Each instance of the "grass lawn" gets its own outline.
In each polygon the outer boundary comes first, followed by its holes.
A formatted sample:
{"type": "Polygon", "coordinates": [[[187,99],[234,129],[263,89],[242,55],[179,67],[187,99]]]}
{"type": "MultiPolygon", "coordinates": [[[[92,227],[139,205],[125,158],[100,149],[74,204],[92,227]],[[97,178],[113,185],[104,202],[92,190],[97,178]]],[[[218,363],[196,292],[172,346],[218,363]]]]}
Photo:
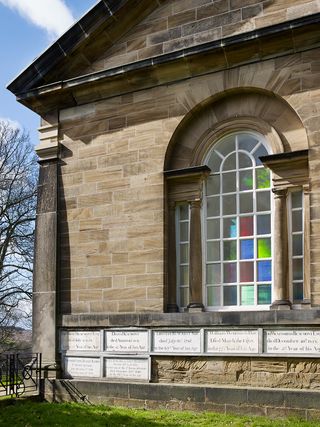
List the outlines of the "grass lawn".
{"type": "Polygon", "coordinates": [[[31,402],[20,400],[8,399],[0,401],[0,426],[28,427],[39,426],[44,427],[51,426],[84,427],[98,426],[111,427],[122,427],[126,426],[135,427],[182,427],[205,427],[210,426],[223,427],[227,426],[238,427],[297,427],[320,426],[320,422],[308,422],[295,419],[279,420],[269,420],[265,418],[257,417],[242,417],[209,413],[200,413],[165,411],[155,411],[133,410],[103,406],[94,406],[75,404],[55,404],[31,402]]]}

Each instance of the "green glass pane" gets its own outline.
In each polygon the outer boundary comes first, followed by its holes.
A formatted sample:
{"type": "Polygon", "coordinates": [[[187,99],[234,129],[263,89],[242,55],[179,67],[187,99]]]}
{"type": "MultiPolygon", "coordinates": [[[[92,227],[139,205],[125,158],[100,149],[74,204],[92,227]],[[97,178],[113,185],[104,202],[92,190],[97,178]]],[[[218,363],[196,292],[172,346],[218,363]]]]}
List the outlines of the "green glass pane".
{"type": "Polygon", "coordinates": [[[206,183],[207,187],[207,195],[216,195],[220,193],[220,175],[210,175],[206,183]]]}
{"type": "Polygon", "coordinates": [[[236,165],[236,153],[232,153],[226,158],[223,164],[222,169],[223,171],[234,170],[235,170],[237,166],[236,165]]]}
{"type": "Polygon", "coordinates": [[[241,299],[240,301],[241,305],[254,305],[254,286],[241,286],[241,299]]]}
{"type": "Polygon", "coordinates": [[[189,239],[189,222],[180,222],[180,242],[187,242],[189,239]]]}
{"type": "Polygon", "coordinates": [[[238,142],[238,148],[239,150],[243,150],[249,152],[250,152],[255,148],[258,143],[258,141],[254,136],[247,134],[240,134],[237,136],[238,142]]]}
{"type": "Polygon", "coordinates": [[[267,304],[271,304],[271,285],[269,284],[265,284],[261,285],[258,285],[258,304],[260,305],[267,304]]]}
{"type": "Polygon", "coordinates": [[[186,244],[180,244],[180,263],[188,263],[189,261],[189,245],[188,243],[186,244]]]}
{"type": "Polygon", "coordinates": [[[260,159],[260,157],[268,155],[267,151],[262,144],[252,153],[255,159],[256,164],[257,166],[262,165],[262,163],[260,159]]]}
{"type": "Polygon", "coordinates": [[[180,220],[188,220],[189,218],[189,205],[187,204],[183,204],[185,205],[181,205],[179,206],[180,216],[180,220]]]}
{"type": "Polygon", "coordinates": [[[225,286],[223,289],[223,301],[225,306],[228,306],[237,305],[237,287],[235,286],[225,286]]]}
{"type": "Polygon", "coordinates": [[[219,216],[220,214],[220,197],[210,197],[208,198],[207,199],[207,217],[212,217],[219,216]]]}
{"type": "Polygon", "coordinates": [[[299,302],[303,301],[304,297],[303,296],[303,282],[299,282],[297,283],[293,283],[293,298],[294,302],[299,302]]]}
{"type": "Polygon", "coordinates": [[[258,239],[258,258],[270,258],[271,256],[271,239],[269,238],[265,238],[263,239],[258,239]]]}
{"type": "Polygon", "coordinates": [[[237,237],[237,218],[225,218],[223,221],[223,237],[228,238],[229,238],[237,237]]]}
{"type": "Polygon", "coordinates": [[[252,170],[247,170],[243,171],[240,171],[239,174],[240,190],[251,190],[253,187],[253,179],[252,170]]]}
{"type": "Polygon", "coordinates": [[[236,214],[236,195],[227,195],[223,196],[223,215],[231,215],[236,214]]]}
{"type": "Polygon", "coordinates": [[[219,156],[214,150],[211,154],[209,159],[207,163],[208,167],[210,168],[212,173],[215,173],[220,171],[220,167],[222,160],[221,156],[219,156]]]}
{"type": "Polygon", "coordinates": [[[224,260],[226,261],[233,260],[237,259],[237,241],[235,240],[231,240],[233,241],[224,241],[224,260]]]}
{"type": "Polygon", "coordinates": [[[182,286],[188,286],[189,284],[189,267],[187,266],[180,266],[180,281],[179,285],[182,286]]]}
{"type": "Polygon", "coordinates": [[[292,230],[293,232],[297,232],[302,231],[302,210],[297,210],[299,211],[292,211],[292,230]]]}
{"type": "Polygon", "coordinates": [[[295,256],[303,255],[303,243],[302,234],[298,234],[300,235],[293,235],[292,238],[292,255],[295,256]]]}
{"type": "Polygon", "coordinates": [[[301,208],[302,206],[302,192],[300,191],[295,191],[297,192],[292,192],[291,194],[292,208],[301,208]]]}
{"type": "Polygon", "coordinates": [[[210,239],[219,239],[220,237],[220,219],[210,219],[208,220],[207,221],[207,238],[210,239]]]}
{"type": "Polygon", "coordinates": [[[189,288],[187,287],[181,287],[180,290],[180,307],[187,307],[187,306],[189,302],[189,288]]]}
{"type": "Polygon", "coordinates": [[[212,242],[207,242],[207,261],[219,261],[220,259],[220,241],[216,241],[212,242]]]}
{"type": "Polygon", "coordinates": [[[261,192],[257,192],[256,195],[257,211],[261,212],[264,211],[270,211],[270,192],[268,191],[263,191],[261,192]]]}
{"type": "Polygon", "coordinates": [[[264,168],[261,168],[256,170],[256,184],[258,189],[270,188],[270,174],[268,170],[264,168]]]}
{"type": "Polygon", "coordinates": [[[251,192],[247,193],[241,193],[240,196],[240,213],[248,213],[253,212],[253,193],[251,192]]]}
{"type": "Polygon", "coordinates": [[[252,162],[250,158],[247,154],[239,152],[238,155],[239,170],[240,169],[253,167],[252,162]]]}
{"type": "Polygon", "coordinates": [[[303,259],[294,259],[292,260],[293,276],[293,280],[303,280],[303,259]]]}
{"type": "Polygon", "coordinates": [[[221,304],[221,287],[213,287],[209,286],[211,287],[207,287],[207,305],[210,306],[220,306],[221,304]]]}
{"type": "Polygon", "coordinates": [[[207,264],[206,269],[206,280],[207,284],[220,284],[221,282],[221,265],[219,264],[207,264]]]}
{"type": "Polygon", "coordinates": [[[236,192],[236,172],[230,172],[222,174],[222,191],[223,193],[227,193],[236,192]]]}

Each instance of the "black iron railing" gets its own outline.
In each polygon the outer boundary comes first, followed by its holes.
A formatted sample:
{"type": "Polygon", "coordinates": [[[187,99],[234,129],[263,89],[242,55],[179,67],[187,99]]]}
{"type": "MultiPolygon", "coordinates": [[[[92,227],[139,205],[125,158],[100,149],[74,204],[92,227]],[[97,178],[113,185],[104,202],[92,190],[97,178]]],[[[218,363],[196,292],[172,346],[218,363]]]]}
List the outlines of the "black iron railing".
{"type": "Polygon", "coordinates": [[[38,395],[40,392],[41,368],[41,353],[18,353],[16,354],[4,354],[0,355],[0,396],[13,396],[18,397],[22,395],[38,395]]]}

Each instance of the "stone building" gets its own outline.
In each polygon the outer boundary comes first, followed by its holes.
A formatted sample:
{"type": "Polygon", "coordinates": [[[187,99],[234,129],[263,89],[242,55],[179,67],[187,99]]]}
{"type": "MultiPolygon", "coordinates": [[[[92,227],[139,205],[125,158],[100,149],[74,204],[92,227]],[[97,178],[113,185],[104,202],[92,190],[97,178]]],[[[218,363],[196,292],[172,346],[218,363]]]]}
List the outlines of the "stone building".
{"type": "Polygon", "coordinates": [[[140,405],[192,408],[286,414],[290,407],[303,417],[318,413],[320,391],[320,270],[317,262],[320,251],[320,183],[318,170],[320,162],[320,6],[318,0],[101,0],[13,81],[8,87],[21,103],[41,115],[40,143],[36,148],[40,163],[34,284],[34,351],[41,351],[52,382],[48,382],[47,394],[53,393],[55,399],[67,398],[69,388],[57,378],[73,378],[72,385],[92,400],[140,405]]]}

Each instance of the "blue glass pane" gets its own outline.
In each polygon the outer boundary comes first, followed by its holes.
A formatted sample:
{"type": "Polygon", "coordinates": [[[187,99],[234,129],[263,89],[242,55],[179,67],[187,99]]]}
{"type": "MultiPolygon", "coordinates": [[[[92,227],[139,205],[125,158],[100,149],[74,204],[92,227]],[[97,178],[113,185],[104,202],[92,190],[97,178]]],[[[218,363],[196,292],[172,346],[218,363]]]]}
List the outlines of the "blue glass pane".
{"type": "Polygon", "coordinates": [[[243,259],[252,259],[254,256],[254,243],[253,239],[249,239],[251,240],[241,240],[240,243],[240,258],[243,259]]]}
{"type": "Polygon", "coordinates": [[[235,286],[226,286],[225,288],[224,286],[223,295],[224,305],[228,306],[233,305],[237,305],[237,287],[235,286]]]}
{"type": "Polygon", "coordinates": [[[260,261],[257,263],[258,267],[258,281],[270,281],[271,279],[271,261],[260,261]]]}
{"type": "Polygon", "coordinates": [[[259,285],[258,288],[258,304],[271,304],[271,286],[270,284],[266,284],[264,285],[259,285]]]}

